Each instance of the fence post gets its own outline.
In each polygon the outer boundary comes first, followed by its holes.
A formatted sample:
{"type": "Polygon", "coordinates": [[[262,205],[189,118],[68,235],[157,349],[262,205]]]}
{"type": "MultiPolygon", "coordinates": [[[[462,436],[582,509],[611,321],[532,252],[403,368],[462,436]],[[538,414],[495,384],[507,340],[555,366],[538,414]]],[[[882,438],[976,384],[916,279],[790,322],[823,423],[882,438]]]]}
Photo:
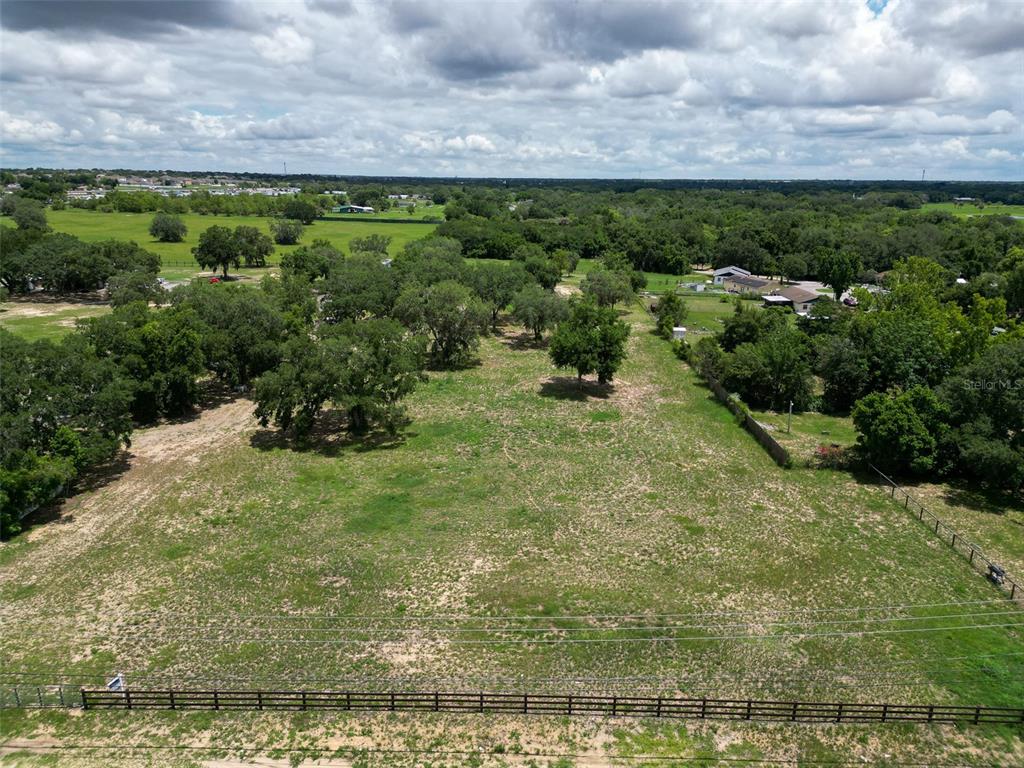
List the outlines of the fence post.
{"type": "Polygon", "coordinates": [[[435,690],[434,695],[434,711],[436,712],[440,711],[439,692],[435,690]]]}
{"type": "Polygon", "coordinates": [[[881,722],[884,723],[887,721],[887,715],[888,705],[883,703],[882,707],[881,718],[881,722]]]}
{"type": "Polygon", "coordinates": [[[752,708],[752,700],[748,699],[747,704],[745,718],[747,720],[751,720],[752,708]]]}
{"type": "Polygon", "coordinates": [[[976,726],[979,722],[980,718],[981,707],[976,705],[975,712],[973,721],[976,726]]]}
{"type": "Polygon", "coordinates": [[[929,723],[933,722],[934,716],[934,705],[929,705],[928,710],[928,721],[929,723]]]}
{"type": "Polygon", "coordinates": [[[657,699],[656,708],[656,717],[660,718],[662,714],[662,697],[659,696],[657,699]]]}
{"type": "Polygon", "coordinates": [[[703,698],[701,702],[701,714],[700,712],[701,719],[706,719],[706,713],[707,699],[703,698]]]}
{"type": "Polygon", "coordinates": [[[63,685],[59,685],[58,690],[59,697],[61,708],[66,707],[63,691],[63,685]]]}
{"type": "Polygon", "coordinates": [[[836,722],[838,723],[842,722],[843,716],[843,710],[844,706],[843,702],[838,702],[837,707],[836,722]]]}
{"type": "MultiPolygon", "coordinates": [[[[301,711],[306,711],[306,692],[304,689],[301,693],[301,711]]],[[[394,708],[392,705],[392,709],[394,708]]]]}
{"type": "Polygon", "coordinates": [[[798,701],[792,702],[792,706],[791,721],[796,722],[798,718],[798,701]]]}
{"type": "Polygon", "coordinates": [[[86,692],[84,687],[81,687],[80,690],[81,702],[81,706],[83,710],[88,709],[88,702],[86,692]]]}
{"type": "Polygon", "coordinates": [[[41,687],[37,686],[37,697],[38,705],[41,709],[43,706],[41,687]]]}
{"type": "Polygon", "coordinates": [[[262,691],[258,689],[257,694],[257,709],[261,711],[263,710],[262,691]]]}
{"type": "Polygon", "coordinates": [[[572,694],[569,694],[567,704],[567,714],[571,716],[572,714],[573,697],[572,694]]]}
{"type": "Polygon", "coordinates": [[[484,713],[484,694],[481,690],[479,693],[479,709],[480,713],[484,713]]]}
{"type": "Polygon", "coordinates": [[[21,708],[21,703],[20,696],[18,690],[17,684],[15,684],[13,688],[15,703],[16,707],[21,708]]]}
{"type": "Polygon", "coordinates": [[[169,708],[172,710],[176,709],[175,701],[174,697],[174,693],[173,689],[168,691],[169,703],[169,708]]]}
{"type": "Polygon", "coordinates": [[[395,692],[391,690],[390,695],[390,711],[395,711],[396,707],[395,696],[395,692]]]}
{"type": "Polygon", "coordinates": [[[219,710],[219,698],[218,691],[214,690],[213,695],[214,710],[219,710]]]}
{"type": "Polygon", "coordinates": [[[616,716],[617,712],[617,696],[613,696],[612,699],[611,712],[611,716],[616,716]]]}
{"type": "Polygon", "coordinates": [[[346,700],[346,710],[349,711],[351,710],[351,692],[347,691],[346,692],[345,696],[346,700]]]}
{"type": "Polygon", "coordinates": [[[126,704],[127,709],[131,710],[132,708],[131,694],[129,689],[125,688],[123,693],[125,693],[123,697],[126,704]]]}

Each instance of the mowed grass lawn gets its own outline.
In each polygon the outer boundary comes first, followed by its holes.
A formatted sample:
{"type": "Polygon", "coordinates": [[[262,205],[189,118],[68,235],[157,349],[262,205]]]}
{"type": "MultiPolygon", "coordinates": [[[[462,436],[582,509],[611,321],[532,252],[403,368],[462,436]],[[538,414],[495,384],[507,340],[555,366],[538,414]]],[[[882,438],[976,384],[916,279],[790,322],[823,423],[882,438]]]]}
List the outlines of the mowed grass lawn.
{"type": "MultiPolygon", "coordinates": [[[[159,254],[164,261],[163,276],[175,279],[186,276],[181,269],[195,263],[190,249],[198,244],[199,236],[208,226],[219,225],[233,228],[240,225],[254,226],[269,235],[270,217],[223,216],[188,214],[182,216],[189,230],[183,243],[160,243],[149,236],[148,229],[154,214],[108,213],[69,208],[61,211],[47,211],[48,221],[54,230],[71,234],[90,242],[110,239],[133,240],[147,249],[159,254]]],[[[390,253],[397,253],[407,242],[426,236],[437,226],[431,223],[389,223],[376,220],[372,217],[361,219],[353,218],[319,220],[308,226],[299,245],[311,243],[315,239],[325,239],[346,252],[351,238],[379,234],[391,237],[390,253]]],[[[277,264],[282,254],[299,246],[275,246],[275,252],[270,261],[277,264]]],[[[191,274],[192,270],[186,268],[184,273],[191,274]]]]}
{"type": "Polygon", "coordinates": [[[424,685],[501,687],[582,685],[586,689],[655,690],[693,695],[776,696],[1019,705],[1024,695],[1021,628],[1005,626],[1020,618],[998,593],[879,490],[832,471],[780,470],[674,356],[639,307],[627,316],[633,326],[628,358],[611,392],[579,389],[515,328],[483,341],[478,367],[432,374],[408,402],[413,420],[402,439],[350,443],[338,435],[299,451],[252,421],[249,401],[232,400],[193,419],[134,434],[131,466],[64,504],[61,524],[41,524],[0,549],[1,657],[5,669],[100,675],[125,670],[139,686],[158,677],[249,685],[352,680],[424,685]]]}

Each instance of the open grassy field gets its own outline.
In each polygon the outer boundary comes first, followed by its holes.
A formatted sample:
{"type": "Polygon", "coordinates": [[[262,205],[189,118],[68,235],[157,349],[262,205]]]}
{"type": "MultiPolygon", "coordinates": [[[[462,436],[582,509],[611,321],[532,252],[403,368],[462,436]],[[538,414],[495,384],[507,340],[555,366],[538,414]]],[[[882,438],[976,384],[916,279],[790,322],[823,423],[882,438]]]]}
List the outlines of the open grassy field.
{"type": "Polygon", "coordinates": [[[101,315],[110,311],[110,306],[101,303],[43,302],[18,301],[0,303],[0,326],[30,341],[42,339],[56,340],[74,329],[77,320],[101,315]]]}
{"type": "Polygon", "coordinates": [[[941,211],[961,217],[967,217],[979,215],[996,216],[1011,216],[1024,217],[1024,205],[1009,205],[998,203],[986,204],[982,206],[971,204],[958,204],[950,202],[943,203],[930,203],[922,205],[920,209],[922,212],[941,211]]]}
{"type": "MultiPolygon", "coordinates": [[[[241,216],[208,216],[189,214],[182,216],[188,228],[187,237],[183,243],[161,243],[152,239],[147,231],[153,214],[105,213],[78,209],[47,211],[49,223],[54,230],[72,234],[86,241],[97,241],[111,238],[134,241],[161,256],[165,263],[161,274],[169,279],[180,279],[193,272],[189,265],[195,262],[190,251],[198,242],[201,232],[213,225],[232,227],[243,225],[254,226],[269,234],[269,218],[241,216]]],[[[328,239],[333,245],[347,251],[350,240],[354,237],[364,237],[371,234],[381,234],[392,238],[390,251],[395,254],[409,241],[423,237],[432,232],[436,225],[428,223],[394,224],[377,221],[372,217],[362,218],[353,217],[340,220],[321,220],[307,227],[302,241],[308,243],[317,238],[328,239]]],[[[281,254],[299,246],[277,246],[271,262],[276,264],[281,254]]]]}
{"type": "MultiPolygon", "coordinates": [[[[513,326],[483,342],[478,367],[432,374],[409,402],[413,422],[401,438],[352,441],[330,430],[302,451],[254,423],[250,401],[229,398],[195,418],[138,432],[125,462],[56,511],[62,524],[43,522],[0,549],[1,656],[3,669],[86,681],[121,670],[138,686],[173,679],[244,685],[348,684],[651,691],[719,695],[1019,705],[1024,696],[1024,645],[1019,612],[877,489],[837,472],[779,469],[650,329],[650,319],[634,308],[628,358],[612,390],[581,389],[513,326]]],[[[258,729],[257,718],[244,716],[128,719],[94,714],[78,719],[59,714],[17,716],[12,733],[72,734],[84,740],[143,735],[171,742],[210,727],[239,746],[258,729]]],[[[697,749],[758,756],[793,745],[771,736],[772,728],[724,726],[712,737],[692,726],[601,725],[600,748],[616,753],[691,754],[697,749]]],[[[966,732],[902,729],[903,750],[969,748],[976,754],[1022,754],[1019,733],[1000,729],[966,732]]],[[[414,732],[438,749],[497,726],[477,718],[394,718],[386,723],[393,737],[414,732]]],[[[894,743],[884,729],[806,728],[809,754],[835,757],[894,743]]],[[[573,741],[571,724],[534,725],[506,717],[505,744],[549,726],[573,741]]],[[[330,719],[347,737],[365,737],[382,719],[330,719]]],[[[284,715],[258,722],[287,740],[297,721],[284,715]]],[[[322,734],[327,721],[309,716],[297,728],[322,734]]]]}

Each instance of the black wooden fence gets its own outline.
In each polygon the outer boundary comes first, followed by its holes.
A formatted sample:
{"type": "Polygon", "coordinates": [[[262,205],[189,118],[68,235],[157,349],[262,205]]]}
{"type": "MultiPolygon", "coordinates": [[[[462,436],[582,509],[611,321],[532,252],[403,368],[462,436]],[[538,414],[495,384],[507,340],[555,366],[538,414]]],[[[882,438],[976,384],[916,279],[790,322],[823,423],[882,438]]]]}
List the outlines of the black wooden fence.
{"type": "Polygon", "coordinates": [[[1024,708],[973,706],[923,705],[720,699],[700,699],[598,695],[467,692],[356,691],[148,690],[127,689],[120,691],[81,688],[79,705],[86,710],[128,709],[133,710],[237,710],[401,712],[432,712],[540,715],[626,717],[800,722],[807,723],[900,723],[1024,724],[1024,708]]]}
{"type": "Polygon", "coordinates": [[[997,584],[1008,591],[1011,600],[1024,600],[1024,587],[1006,574],[1004,570],[985,555],[980,548],[940,518],[928,510],[907,491],[873,465],[869,465],[889,489],[891,497],[901,503],[907,509],[911,511],[951,548],[965,557],[971,565],[990,575],[995,567],[1001,575],[997,584]]]}

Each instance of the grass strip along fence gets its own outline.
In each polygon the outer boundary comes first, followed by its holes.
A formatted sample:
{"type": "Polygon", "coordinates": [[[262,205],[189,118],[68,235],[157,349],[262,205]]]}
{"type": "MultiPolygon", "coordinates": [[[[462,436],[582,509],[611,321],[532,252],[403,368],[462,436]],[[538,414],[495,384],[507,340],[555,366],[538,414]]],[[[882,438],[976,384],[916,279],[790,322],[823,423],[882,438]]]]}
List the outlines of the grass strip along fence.
{"type": "Polygon", "coordinates": [[[1020,602],[1024,601],[1024,589],[1021,584],[1008,576],[1002,567],[987,557],[980,548],[940,518],[928,510],[904,488],[903,488],[871,463],[870,467],[890,490],[890,496],[916,515],[920,521],[925,523],[952,549],[967,559],[971,565],[987,575],[990,581],[1009,592],[1010,599],[1020,602]]]}
{"type": "Polygon", "coordinates": [[[729,394],[717,379],[701,372],[691,347],[683,342],[683,358],[694,371],[698,373],[705,381],[717,400],[727,407],[737,418],[743,426],[769,454],[780,467],[789,467],[792,463],[791,455],[748,411],[742,402],[729,394]]]}
{"type": "Polygon", "coordinates": [[[37,697],[22,689],[19,706],[30,708],[50,706],[79,707],[86,710],[115,710],[312,711],[319,710],[365,712],[435,712],[487,714],[774,721],[810,723],[937,723],[974,725],[991,724],[1024,725],[1024,708],[1005,707],[826,702],[624,696],[604,695],[424,691],[222,690],[125,689],[120,691],[80,688],[75,698],[61,692],[59,704],[43,698],[42,686],[35,686],[37,697]]]}

